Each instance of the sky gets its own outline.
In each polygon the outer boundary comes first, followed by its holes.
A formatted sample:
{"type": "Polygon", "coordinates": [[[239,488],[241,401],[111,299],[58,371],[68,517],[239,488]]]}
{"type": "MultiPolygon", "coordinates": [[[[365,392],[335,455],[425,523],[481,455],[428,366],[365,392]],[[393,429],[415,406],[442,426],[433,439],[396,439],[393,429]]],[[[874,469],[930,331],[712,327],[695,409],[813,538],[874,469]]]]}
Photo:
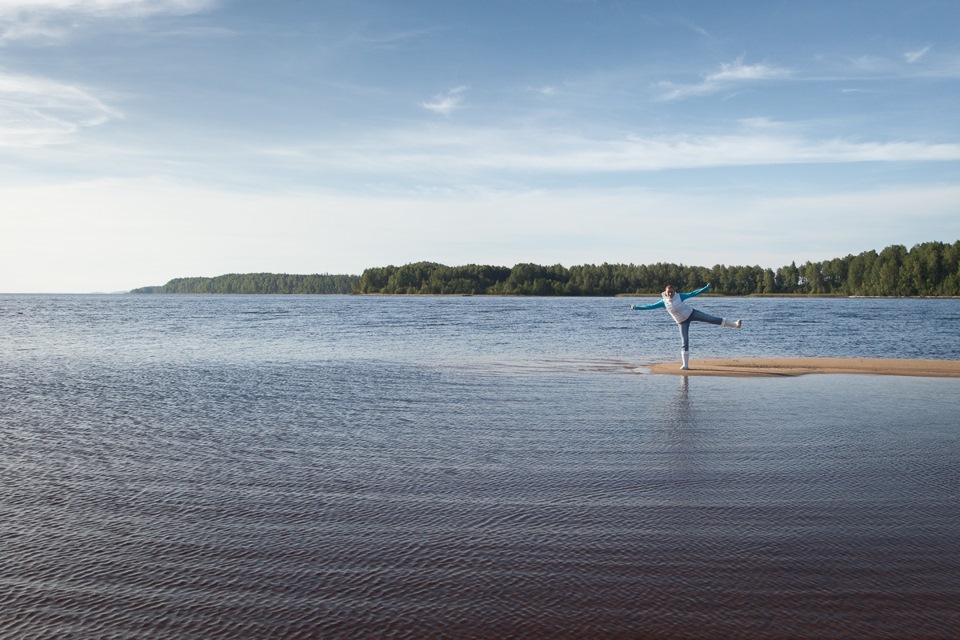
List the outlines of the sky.
{"type": "Polygon", "coordinates": [[[752,265],[770,268],[931,241],[960,240],[960,4],[954,0],[744,1],[618,0],[0,0],[0,292],[117,292],[185,277],[251,272],[360,274],[366,268],[426,260],[451,265],[650,263],[752,265]]]}

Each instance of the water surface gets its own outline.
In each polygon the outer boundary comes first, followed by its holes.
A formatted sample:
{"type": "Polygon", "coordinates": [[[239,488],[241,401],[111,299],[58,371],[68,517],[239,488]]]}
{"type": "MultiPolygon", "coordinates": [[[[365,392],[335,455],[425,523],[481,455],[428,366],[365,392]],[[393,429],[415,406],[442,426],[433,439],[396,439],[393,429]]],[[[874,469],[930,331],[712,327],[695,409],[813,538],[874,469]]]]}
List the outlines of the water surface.
{"type": "MultiPolygon", "coordinates": [[[[0,636],[17,638],[688,637],[952,637],[960,626],[959,380],[827,375],[789,379],[679,378],[634,373],[645,362],[676,359],[677,330],[663,311],[631,312],[625,299],[90,296],[0,296],[0,636]]],[[[696,305],[711,313],[745,318],[742,331],[695,325],[691,330],[693,357],[814,356],[959,358],[960,300],[752,300],[705,298],[696,305]]]]}

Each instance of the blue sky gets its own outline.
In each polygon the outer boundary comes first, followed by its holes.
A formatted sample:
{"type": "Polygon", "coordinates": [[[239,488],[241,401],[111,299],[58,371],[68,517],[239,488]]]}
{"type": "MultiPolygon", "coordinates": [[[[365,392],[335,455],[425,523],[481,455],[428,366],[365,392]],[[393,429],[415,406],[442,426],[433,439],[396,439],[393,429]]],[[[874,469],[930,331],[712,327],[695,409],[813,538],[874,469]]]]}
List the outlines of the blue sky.
{"type": "Polygon", "coordinates": [[[427,260],[448,264],[595,263],[755,264],[770,268],[902,244],[960,240],[960,3],[953,1],[748,2],[556,0],[464,1],[0,0],[0,292],[114,292],[185,276],[212,276],[231,272],[358,273],[367,267],[427,260]]]}

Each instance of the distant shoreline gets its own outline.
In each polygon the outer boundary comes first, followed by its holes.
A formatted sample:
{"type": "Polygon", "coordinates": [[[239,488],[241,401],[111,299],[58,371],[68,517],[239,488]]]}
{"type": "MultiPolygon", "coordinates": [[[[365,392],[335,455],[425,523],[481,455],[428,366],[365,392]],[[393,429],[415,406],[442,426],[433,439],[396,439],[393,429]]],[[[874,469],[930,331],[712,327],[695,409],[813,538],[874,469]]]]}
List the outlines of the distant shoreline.
{"type": "MultiPolygon", "coordinates": [[[[539,298],[545,299],[574,298],[623,298],[658,297],[661,292],[633,293],[620,293],[613,295],[546,295],[503,293],[442,293],[438,294],[428,293],[227,293],[201,292],[179,292],[173,293],[128,291],[114,294],[92,293],[75,295],[153,295],[168,296],[173,295],[196,296],[223,296],[227,295],[246,296],[345,296],[368,297],[434,297],[438,298],[449,297],[455,298],[472,297],[539,298]]],[[[960,299],[960,296],[953,295],[937,296],[924,295],[912,296],[879,296],[832,294],[807,294],[803,293],[783,294],[749,294],[739,295],[735,294],[705,293],[699,297],[727,298],[802,298],[841,299],[960,299]]]]}
{"type": "Polygon", "coordinates": [[[162,284],[133,289],[132,293],[163,293],[326,294],[385,294],[569,296],[612,296],[657,295],[668,282],[680,291],[700,290],[712,282],[712,292],[730,296],[787,297],[923,297],[960,296],[960,239],[954,243],[930,242],[915,245],[909,250],[903,245],[891,245],[879,252],[873,250],[832,260],[786,265],[777,269],[749,266],[716,265],[709,267],[660,262],[652,264],[619,263],[585,264],[571,266],[518,263],[512,267],[476,264],[453,266],[427,261],[367,268],[359,275],[350,274],[230,273],[212,277],[179,277],[162,284]]]}

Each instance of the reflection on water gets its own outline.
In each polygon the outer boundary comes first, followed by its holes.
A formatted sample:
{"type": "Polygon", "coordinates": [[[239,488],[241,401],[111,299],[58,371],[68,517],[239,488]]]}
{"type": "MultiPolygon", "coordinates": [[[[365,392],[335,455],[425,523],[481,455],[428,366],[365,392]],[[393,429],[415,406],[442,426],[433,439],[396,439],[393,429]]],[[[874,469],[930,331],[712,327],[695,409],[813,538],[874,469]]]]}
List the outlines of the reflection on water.
{"type": "MultiPolygon", "coordinates": [[[[467,351],[428,348],[420,357],[404,340],[419,341],[421,308],[407,300],[376,321],[382,335],[365,347],[356,340],[367,329],[311,324],[305,298],[258,314],[170,313],[152,298],[152,322],[133,313],[128,322],[80,305],[87,336],[112,326],[110,344],[52,343],[44,326],[16,327],[24,352],[5,347],[0,375],[0,636],[17,638],[690,637],[950,637],[960,625],[960,543],[958,381],[866,376],[813,376],[791,379],[736,379],[633,375],[631,358],[583,355],[516,330],[491,354],[466,339],[467,351]],[[291,346],[290,329],[335,344],[291,346]],[[231,344],[199,339],[229,335],[231,344]]],[[[496,312],[462,318],[478,331],[498,323],[496,312]]],[[[432,306],[425,315],[443,333],[452,316],[432,306]]],[[[48,308],[57,327],[70,324],[48,308]]]]}
{"type": "Polygon", "coordinates": [[[681,423],[686,423],[689,419],[690,410],[689,401],[689,376],[682,375],[679,382],[680,388],[677,404],[681,423]]]}

